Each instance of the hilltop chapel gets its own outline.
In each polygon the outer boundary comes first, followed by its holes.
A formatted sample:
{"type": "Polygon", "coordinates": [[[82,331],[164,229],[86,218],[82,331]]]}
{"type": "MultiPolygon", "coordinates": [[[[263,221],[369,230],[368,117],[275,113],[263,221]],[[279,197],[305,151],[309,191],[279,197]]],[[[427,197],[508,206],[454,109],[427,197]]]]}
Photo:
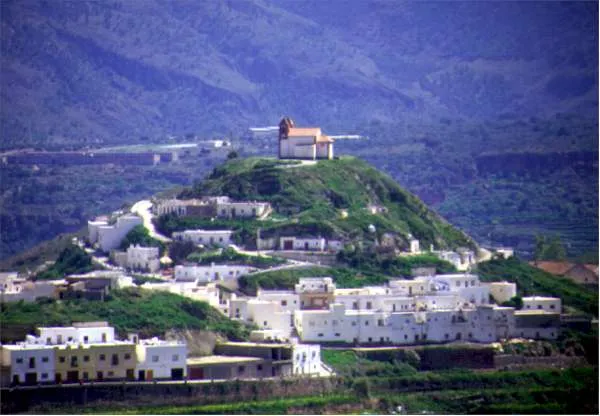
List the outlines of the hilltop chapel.
{"type": "Polygon", "coordinates": [[[334,140],[322,133],[320,128],[316,127],[304,128],[296,128],[293,120],[288,117],[284,117],[279,124],[279,159],[303,159],[307,160],[328,159],[333,159],[333,144],[334,140]]]}

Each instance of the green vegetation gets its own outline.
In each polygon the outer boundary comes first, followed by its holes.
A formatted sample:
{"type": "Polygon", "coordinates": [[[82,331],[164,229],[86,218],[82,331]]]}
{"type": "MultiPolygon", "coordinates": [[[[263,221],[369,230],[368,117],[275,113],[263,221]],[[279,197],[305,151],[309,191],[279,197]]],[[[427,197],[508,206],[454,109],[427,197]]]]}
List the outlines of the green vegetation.
{"type": "Polygon", "coordinates": [[[120,249],[125,250],[132,245],[138,245],[146,247],[158,247],[160,252],[163,252],[165,248],[164,244],[160,241],[150,236],[148,229],[142,225],[138,225],[131,229],[127,234],[120,244],[120,249]]]}
{"type": "Polygon", "coordinates": [[[246,293],[251,294],[256,293],[257,288],[268,289],[293,289],[295,285],[301,277],[332,277],[338,287],[345,288],[361,287],[368,285],[379,285],[387,282],[388,278],[380,274],[365,272],[348,268],[328,267],[298,267],[300,268],[287,269],[272,271],[267,271],[250,275],[241,276],[238,281],[240,289],[246,293]]]}
{"type": "MultiPolygon", "coordinates": [[[[193,189],[183,192],[181,197],[196,197],[206,195],[227,195],[236,200],[262,200],[270,202],[278,213],[288,217],[288,221],[274,222],[260,222],[243,230],[254,239],[257,226],[261,226],[261,235],[270,236],[285,233],[291,235],[317,231],[325,237],[341,237],[352,240],[365,240],[380,239],[386,232],[394,235],[398,247],[404,248],[408,247],[408,235],[412,234],[425,246],[432,244],[438,247],[474,246],[474,242],[425,206],[419,199],[402,188],[389,177],[359,159],[347,157],[336,160],[325,160],[309,166],[295,166],[272,159],[258,158],[234,159],[215,169],[205,181],[195,184],[193,189]],[[374,215],[366,208],[371,205],[379,206],[383,211],[374,215]],[[368,231],[369,225],[374,225],[377,231],[374,235],[368,231]],[[347,212],[347,216],[342,215],[342,211],[347,212]]],[[[177,224],[167,228],[173,229],[181,225],[177,224]]]]}
{"type": "Polygon", "coordinates": [[[60,253],[55,263],[47,269],[43,271],[36,276],[36,279],[41,280],[59,279],[64,277],[65,275],[86,273],[94,269],[91,256],[78,246],[73,244],[70,244],[60,253]]]}
{"type": "Polygon", "coordinates": [[[222,334],[232,340],[245,340],[249,334],[249,327],[225,318],[222,314],[204,302],[196,301],[172,293],[147,291],[136,288],[129,288],[122,290],[113,290],[104,302],[81,299],[60,301],[48,299],[30,303],[20,302],[2,304],[1,314],[2,330],[2,342],[22,340],[27,333],[31,333],[39,325],[69,325],[75,321],[108,321],[122,336],[129,332],[137,332],[144,336],[158,336],[171,329],[200,329],[213,331],[222,334]]]}
{"type": "Polygon", "coordinates": [[[192,405],[179,406],[175,405],[149,406],[122,406],[117,403],[109,405],[88,406],[84,408],[66,407],[36,407],[35,412],[46,414],[52,413],[115,414],[227,414],[288,414],[292,412],[300,414],[320,413],[319,409],[333,408],[346,404],[355,404],[361,402],[357,397],[346,394],[331,394],[326,396],[320,395],[301,397],[283,398],[255,401],[249,401],[234,403],[192,405]]]}
{"type": "Polygon", "coordinates": [[[566,250],[559,237],[555,236],[551,238],[548,238],[544,236],[536,236],[536,240],[534,258],[536,260],[565,260],[566,256],[566,250]]]}
{"type": "Polygon", "coordinates": [[[521,296],[515,296],[510,299],[509,300],[502,303],[501,306],[510,307],[512,307],[518,310],[522,309],[523,305],[523,301],[521,296]]]}
{"type": "Polygon", "coordinates": [[[249,265],[254,267],[263,268],[275,266],[285,263],[285,260],[278,258],[263,256],[254,256],[242,254],[231,248],[226,248],[215,251],[197,252],[191,254],[187,256],[187,260],[197,262],[201,264],[220,263],[249,265]]]}
{"type": "Polygon", "coordinates": [[[412,269],[422,267],[435,268],[436,273],[449,273],[456,272],[456,268],[450,263],[431,254],[424,254],[420,255],[399,257],[366,252],[359,250],[344,250],[338,254],[338,260],[347,264],[351,267],[365,272],[382,273],[388,275],[399,277],[412,277],[411,273],[412,269]]]}
{"type": "Polygon", "coordinates": [[[496,259],[478,264],[477,271],[482,281],[505,281],[515,282],[520,296],[544,295],[561,297],[563,303],[585,313],[596,316],[598,315],[598,293],[590,290],[565,278],[558,277],[531,266],[515,257],[507,259],[496,259]]]}

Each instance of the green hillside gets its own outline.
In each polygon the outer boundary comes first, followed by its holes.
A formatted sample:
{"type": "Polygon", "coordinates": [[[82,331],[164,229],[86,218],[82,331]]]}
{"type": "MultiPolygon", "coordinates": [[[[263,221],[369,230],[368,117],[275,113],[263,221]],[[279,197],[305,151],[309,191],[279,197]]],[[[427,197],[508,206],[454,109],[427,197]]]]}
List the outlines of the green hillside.
{"type": "MultiPolygon", "coordinates": [[[[475,242],[462,232],[453,227],[412,194],[401,187],[391,178],[359,159],[352,157],[343,157],[339,159],[320,161],[315,164],[300,164],[296,162],[262,158],[234,159],[213,170],[206,180],[183,192],[180,196],[185,198],[212,195],[227,195],[236,200],[257,200],[271,202],[275,211],[273,218],[266,221],[254,221],[253,228],[250,221],[238,221],[248,237],[256,237],[255,230],[259,226],[262,238],[280,235],[320,235],[333,238],[340,238],[362,243],[379,242],[385,233],[393,233],[394,245],[402,249],[407,248],[409,233],[420,240],[422,249],[432,244],[437,248],[455,248],[461,246],[475,247],[475,242]],[[381,207],[383,212],[373,214],[366,208],[371,205],[381,207]],[[377,229],[374,233],[368,231],[371,224],[377,229]]],[[[164,231],[169,232],[179,227],[176,220],[169,223],[163,219],[161,224],[164,231]]],[[[215,221],[214,227],[223,225],[215,221]]],[[[207,227],[211,224],[199,224],[207,227]]]]}
{"type": "Polygon", "coordinates": [[[40,300],[31,303],[19,302],[3,303],[0,315],[1,329],[1,339],[2,343],[23,340],[26,334],[31,333],[39,326],[58,326],[69,325],[73,322],[108,321],[123,337],[129,332],[136,332],[143,336],[161,336],[169,329],[190,329],[207,330],[219,333],[232,340],[245,340],[249,334],[249,328],[237,322],[232,321],[204,302],[196,301],[174,294],[163,292],[153,292],[135,288],[122,290],[113,290],[105,302],[81,299],[67,300],[40,300]]]}

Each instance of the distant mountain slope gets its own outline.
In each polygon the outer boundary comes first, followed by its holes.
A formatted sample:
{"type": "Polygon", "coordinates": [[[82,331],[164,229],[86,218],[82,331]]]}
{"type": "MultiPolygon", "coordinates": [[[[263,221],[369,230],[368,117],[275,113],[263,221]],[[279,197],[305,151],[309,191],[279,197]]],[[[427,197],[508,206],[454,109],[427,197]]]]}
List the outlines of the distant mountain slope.
{"type": "Polygon", "coordinates": [[[148,135],[242,131],[250,125],[274,123],[282,113],[293,114],[300,123],[320,124],[330,129],[351,128],[361,122],[373,120],[389,121],[409,118],[464,117],[495,117],[501,113],[517,113],[528,116],[567,112],[597,115],[598,5],[594,2],[363,2],[357,1],[311,2],[241,1],[215,2],[176,1],[51,2],[6,0],[1,3],[2,145],[44,144],[49,140],[86,144],[102,141],[121,141],[148,135]]]}
{"type": "Polygon", "coordinates": [[[215,169],[209,177],[191,190],[182,192],[185,197],[207,195],[227,195],[236,200],[270,201],[278,215],[286,217],[278,221],[266,222],[261,226],[263,236],[274,235],[312,235],[319,234],[325,237],[364,240],[381,239],[386,232],[396,236],[394,243],[397,247],[408,249],[410,233],[419,240],[424,248],[432,244],[439,248],[455,248],[461,246],[476,246],[475,242],[432,211],[415,196],[401,187],[389,177],[357,158],[344,157],[340,159],[320,161],[313,165],[295,165],[273,159],[255,158],[233,160],[215,169]],[[367,209],[371,206],[378,207],[381,212],[373,213],[367,209]],[[371,224],[375,226],[375,232],[368,231],[371,224]]]}

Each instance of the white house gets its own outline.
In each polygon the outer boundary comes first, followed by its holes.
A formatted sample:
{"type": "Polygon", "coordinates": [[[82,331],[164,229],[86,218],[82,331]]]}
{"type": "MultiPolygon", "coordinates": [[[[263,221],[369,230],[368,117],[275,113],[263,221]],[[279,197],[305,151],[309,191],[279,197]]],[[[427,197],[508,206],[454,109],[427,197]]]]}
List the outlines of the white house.
{"type": "Polygon", "coordinates": [[[272,301],[243,298],[239,298],[230,300],[229,309],[229,314],[230,318],[247,322],[254,323],[261,330],[273,330],[278,332],[285,340],[289,338],[294,327],[293,314],[290,310],[286,310],[278,303],[272,301]]]}
{"type": "Polygon", "coordinates": [[[311,160],[322,159],[333,159],[333,139],[323,134],[320,128],[297,128],[293,120],[288,117],[284,117],[279,124],[279,159],[307,159],[311,160]]]}
{"type": "Polygon", "coordinates": [[[449,262],[455,266],[457,270],[461,271],[465,271],[467,270],[476,263],[476,257],[474,252],[470,250],[459,250],[459,252],[449,251],[432,251],[432,254],[434,254],[441,259],[449,262]]]}
{"type": "Polygon", "coordinates": [[[560,298],[550,297],[534,296],[529,297],[522,297],[523,305],[522,310],[541,310],[554,313],[561,313],[562,306],[560,298]]]}
{"type": "Polygon", "coordinates": [[[174,271],[175,281],[182,282],[196,281],[199,283],[204,283],[216,281],[225,281],[232,280],[256,270],[253,266],[241,265],[213,264],[209,265],[176,265],[174,271]]]}
{"type": "Polygon", "coordinates": [[[187,230],[180,232],[173,232],[173,239],[181,241],[190,241],[195,244],[210,245],[214,245],[224,247],[232,243],[231,237],[234,232],[231,230],[205,230],[198,229],[194,230],[187,230]]]}
{"type": "Polygon", "coordinates": [[[249,201],[241,202],[224,201],[216,203],[217,216],[223,218],[258,218],[263,216],[272,209],[271,208],[270,204],[266,202],[249,201]]]}
{"type": "Polygon", "coordinates": [[[314,345],[298,343],[297,339],[291,338],[292,349],[292,353],[293,375],[305,375],[318,374],[321,370],[322,366],[320,350],[320,345],[314,345]]]}
{"type": "Polygon", "coordinates": [[[146,270],[152,273],[160,269],[159,251],[159,247],[144,247],[137,245],[131,245],[127,250],[127,267],[136,270],[146,270]]]}
{"type": "Polygon", "coordinates": [[[113,327],[109,326],[107,322],[87,322],[85,323],[75,323],[71,326],[67,327],[38,327],[39,338],[47,345],[61,345],[69,342],[86,344],[115,342],[115,332],[113,327]]]}
{"type": "Polygon", "coordinates": [[[317,251],[325,251],[326,246],[326,242],[325,238],[319,237],[308,237],[304,238],[298,237],[281,237],[279,247],[280,250],[294,250],[317,251]]]}
{"type": "Polygon", "coordinates": [[[166,341],[155,338],[144,340],[138,340],[136,347],[136,353],[137,357],[136,372],[139,379],[143,380],[166,379],[181,380],[187,376],[187,367],[186,363],[187,357],[187,344],[176,341],[166,341]]]}
{"type": "Polygon", "coordinates": [[[55,352],[52,346],[38,343],[34,337],[28,336],[25,342],[12,345],[5,344],[1,346],[1,359],[3,370],[8,369],[2,376],[3,377],[2,384],[6,385],[10,383],[18,384],[23,383],[29,384],[46,383],[53,383],[55,380],[55,352]]]}
{"type": "Polygon", "coordinates": [[[99,249],[105,252],[118,248],[124,238],[135,226],[143,224],[142,218],[134,215],[125,215],[117,218],[116,224],[109,224],[105,221],[89,221],[88,224],[89,239],[92,244],[98,244],[99,249]]]}

